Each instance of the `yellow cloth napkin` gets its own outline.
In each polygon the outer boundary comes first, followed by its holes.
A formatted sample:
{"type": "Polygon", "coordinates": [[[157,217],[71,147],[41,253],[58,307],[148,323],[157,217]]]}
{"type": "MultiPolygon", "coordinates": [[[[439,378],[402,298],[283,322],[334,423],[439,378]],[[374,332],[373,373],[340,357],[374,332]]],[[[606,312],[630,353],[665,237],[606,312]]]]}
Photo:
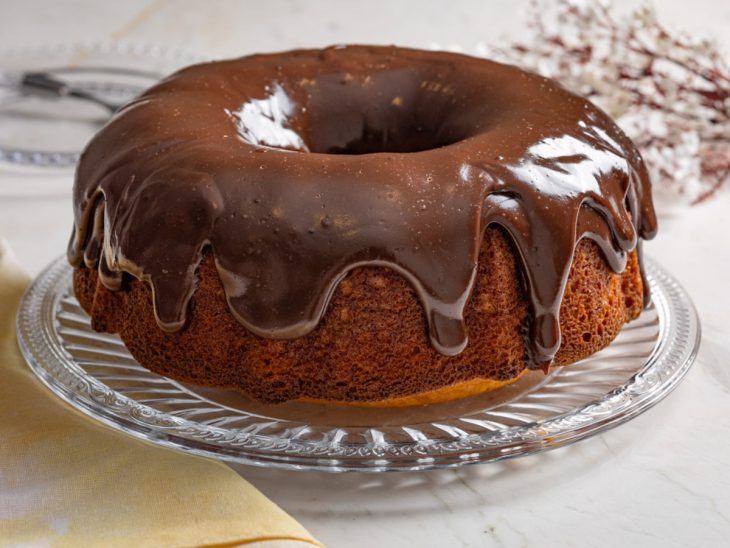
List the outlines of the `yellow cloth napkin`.
{"type": "Polygon", "coordinates": [[[28,280],[15,264],[8,247],[0,239],[0,545],[85,546],[237,546],[241,544],[267,546],[319,545],[303,527],[229,468],[221,463],[152,446],[97,424],[64,404],[37,381],[19,353],[15,337],[15,309],[28,280]]]}

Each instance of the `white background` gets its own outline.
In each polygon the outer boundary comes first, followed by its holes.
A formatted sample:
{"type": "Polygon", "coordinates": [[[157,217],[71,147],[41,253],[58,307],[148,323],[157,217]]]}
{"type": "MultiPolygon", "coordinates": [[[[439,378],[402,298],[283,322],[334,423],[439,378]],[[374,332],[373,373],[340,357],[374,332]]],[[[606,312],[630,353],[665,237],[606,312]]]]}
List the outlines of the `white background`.
{"type": "MultiPolygon", "coordinates": [[[[730,538],[730,329],[730,191],[707,204],[662,216],[659,237],[646,245],[646,251],[678,277],[693,297],[702,318],[704,337],[698,361],[685,382],[663,403],[632,422],[580,444],[535,457],[453,471],[375,476],[296,473],[236,467],[240,473],[306,526],[318,538],[332,546],[727,546],[730,538]]],[[[207,56],[224,56],[335,43],[386,43],[426,47],[433,43],[471,46],[479,42],[495,43],[520,34],[524,1],[376,1],[364,2],[328,1],[114,1],[0,0],[0,47],[113,39],[182,48],[207,56]]],[[[0,237],[6,237],[24,265],[33,273],[64,251],[71,225],[70,176],[60,177],[56,189],[33,199],[11,189],[41,183],[29,175],[0,170],[0,237]]],[[[656,9],[666,24],[723,39],[726,53],[730,48],[730,2],[703,0],[661,2],[656,9]]],[[[623,14],[637,3],[620,1],[617,10],[623,14]]]]}

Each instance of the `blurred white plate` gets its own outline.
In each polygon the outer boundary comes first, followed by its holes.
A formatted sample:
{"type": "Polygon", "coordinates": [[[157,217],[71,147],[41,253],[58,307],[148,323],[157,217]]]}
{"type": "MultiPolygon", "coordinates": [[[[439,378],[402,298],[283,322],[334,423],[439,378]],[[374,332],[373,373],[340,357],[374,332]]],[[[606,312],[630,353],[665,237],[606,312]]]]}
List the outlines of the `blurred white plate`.
{"type": "Polygon", "coordinates": [[[49,71],[67,81],[112,100],[127,99],[179,68],[203,59],[187,52],[126,43],[97,43],[54,46],[47,45],[4,51],[0,51],[0,196],[16,196],[60,194],[70,193],[70,182],[78,155],[90,138],[111,116],[104,108],[89,102],[70,98],[43,98],[18,94],[10,83],[14,74],[30,71],[49,71]]]}

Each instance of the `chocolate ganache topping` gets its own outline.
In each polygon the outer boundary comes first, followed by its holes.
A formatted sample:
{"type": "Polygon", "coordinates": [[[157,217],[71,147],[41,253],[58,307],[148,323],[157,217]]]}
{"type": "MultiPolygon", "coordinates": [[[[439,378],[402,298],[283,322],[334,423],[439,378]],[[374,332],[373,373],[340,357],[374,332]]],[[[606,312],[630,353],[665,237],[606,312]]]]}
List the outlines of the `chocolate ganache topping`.
{"type": "Polygon", "coordinates": [[[74,187],[75,227],[69,249],[70,264],[98,268],[104,286],[119,290],[124,272],[150,283],[158,326],[167,331],[182,329],[196,284],[196,270],[206,249],[212,251],[232,314],[248,329],[261,337],[300,338],[317,326],[339,281],[349,270],[368,264],[395,269],[413,285],[423,305],[433,346],[444,355],[458,355],[468,343],[463,314],[474,283],[480,244],[486,227],[495,222],[509,234],[519,257],[531,310],[528,350],[532,369],[549,364],[560,346],[559,311],[576,244],[582,237],[596,241],[613,271],[623,271],[627,254],[657,230],[647,173],[635,146],[600,109],[550,80],[514,67],[456,54],[387,47],[350,46],[253,56],[189,67],[167,78],[122,109],[93,139],[81,158],[74,187]]]}

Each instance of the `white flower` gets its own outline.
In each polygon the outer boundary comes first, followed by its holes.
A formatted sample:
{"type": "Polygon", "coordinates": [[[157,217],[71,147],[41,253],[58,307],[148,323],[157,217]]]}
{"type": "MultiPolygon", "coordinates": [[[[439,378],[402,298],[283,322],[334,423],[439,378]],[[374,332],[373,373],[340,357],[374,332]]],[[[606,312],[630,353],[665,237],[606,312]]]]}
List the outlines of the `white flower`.
{"type": "Polygon", "coordinates": [[[652,8],[642,7],[625,20],[612,17],[610,3],[602,0],[532,0],[527,14],[528,30],[526,41],[511,44],[501,50],[481,43],[477,48],[477,54],[496,58],[522,66],[558,80],[569,88],[588,97],[609,113],[637,144],[649,168],[656,189],[685,201],[697,202],[711,195],[730,180],[730,70],[714,44],[709,41],[670,32],[660,24],[652,8]]]}

